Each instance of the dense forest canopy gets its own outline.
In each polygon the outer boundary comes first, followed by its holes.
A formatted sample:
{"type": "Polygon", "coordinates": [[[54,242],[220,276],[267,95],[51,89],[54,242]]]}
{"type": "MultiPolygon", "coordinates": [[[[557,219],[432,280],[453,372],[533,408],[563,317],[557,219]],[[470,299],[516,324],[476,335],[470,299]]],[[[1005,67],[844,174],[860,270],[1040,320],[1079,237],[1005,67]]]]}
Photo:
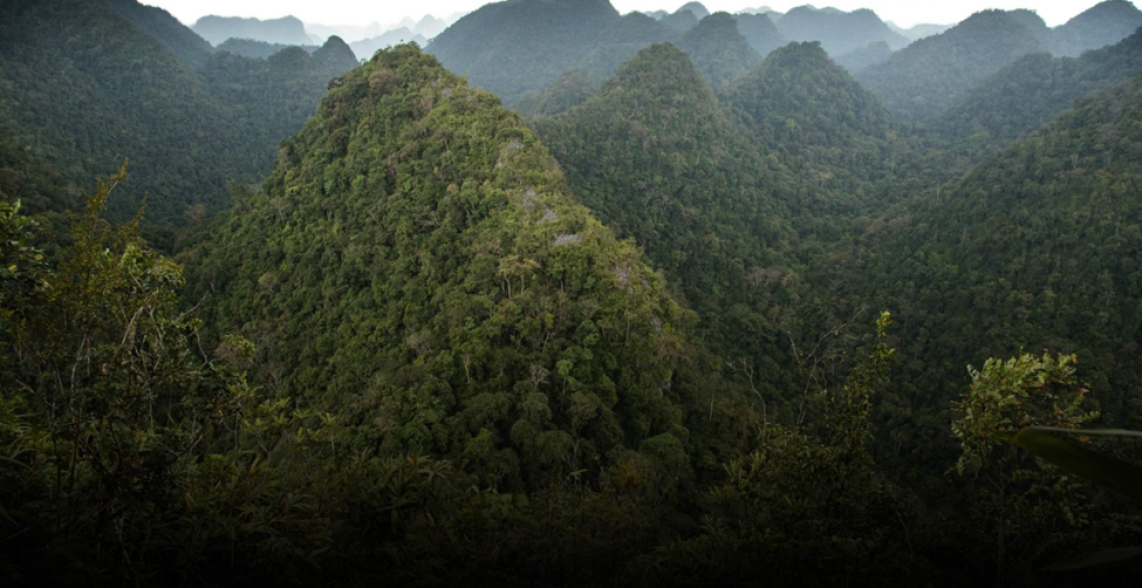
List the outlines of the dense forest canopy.
{"type": "Polygon", "coordinates": [[[1142,215],[1142,14],[1129,1],[1105,0],[1052,29],[1033,10],[986,10],[959,22],[899,29],[868,9],[713,12],[698,2],[623,15],[607,0],[509,0],[489,4],[448,25],[430,17],[392,29],[312,27],[293,17],[270,21],[211,15],[189,28],[164,11],[129,0],[14,0],[0,4],[0,582],[7,586],[467,585],[1122,586],[1142,573],[1142,449],[1133,430],[1142,416],[1142,215]],[[423,34],[427,47],[392,37],[423,34]]]}

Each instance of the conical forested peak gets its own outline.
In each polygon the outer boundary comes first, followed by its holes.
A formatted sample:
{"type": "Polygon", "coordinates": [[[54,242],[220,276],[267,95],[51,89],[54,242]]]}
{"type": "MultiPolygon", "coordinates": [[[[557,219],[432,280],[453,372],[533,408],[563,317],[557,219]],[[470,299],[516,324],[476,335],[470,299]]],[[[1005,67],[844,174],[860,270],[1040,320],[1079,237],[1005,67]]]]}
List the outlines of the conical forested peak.
{"type": "Polygon", "coordinates": [[[594,472],[632,457],[645,439],[676,448],[672,462],[686,470],[681,408],[671,386],[676,358],[686,350],[677,328],[685,316],[632,242],[620,242],[571,197],[558,166],[517,115],[501,107],[498,97],[472,87],[411,45],[378,52],[370,61],[334,81],[316,116],[282,148],[278,164],[258,193],[241,202],[199,253],[198,283],[217,285],[206,294],[224,329],[237,330],[260,345],[252,375],[270,390],[318,410],[334,413],[366,443],[384,450],[414,450],[443,454],[488,467],[489,479],[509,487],[561,479],[574,470],[594,472]]]}
{"type": "Polygon", "coordinates": [[[694,64],[707,78],[716,89],[737,77],[761,61],[761,57],[738,31],[737,23],[732,16],[724,12],[719,12],[706,17],[679,39],[677,45],[687,52],[694,64]]]}
{"type": "Polygon", "coordinates": [[[849,73],[830,59],[818,42],[792,43],[771,53],[760,66],[739,80],[730,91],[729,100],[734,110],[755,135],[772,146],[790,149],[812,145],[822,147],[852,146],[859,137],[887,138],[891,129],[891,117],[875,97],[861,86],[849,73]]]}
{"type": "Polygon", "coordinates": [[[357,59],[350,46],[339,37],[334,35],[329,37],[325,43],[313,53],[313,60],[321,67],[325,67],[340,68],[341,73],[353,67],[357,64],[357,59]]]}
{"type": "Polygon", "coordinates": [[[638,93],[643,96],[643,100],[675,100],[674,95],[681,94],[713,100],[713,95],[700,73],[684,51],[669,43],[657,43],[640,51],[622,67],[614,77],[604,83],[603,92],[615,95],[625,93],[638,93]]]}

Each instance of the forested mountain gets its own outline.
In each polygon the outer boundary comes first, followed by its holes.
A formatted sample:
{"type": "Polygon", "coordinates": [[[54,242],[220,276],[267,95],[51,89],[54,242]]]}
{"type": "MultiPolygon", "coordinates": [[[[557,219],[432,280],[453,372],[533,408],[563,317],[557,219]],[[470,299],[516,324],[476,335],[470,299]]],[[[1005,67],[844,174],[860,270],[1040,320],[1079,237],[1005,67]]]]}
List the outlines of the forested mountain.
{"type": "Polygon", "coordinates": [[[744,37],[749,44],[759,55],[764,56],[788,42],[781,34],[768,16],[761,14],[736,14],[733,19],[737,22],[738,32],[744,37]]]}
{"type": "Polygon", "coordinates": [[[318,48],[230,38],[215,49],[164,12],[127,0],[11,0],[0,4],[0,584],[7,586],[465,585],[522,586],[996,586],[1026,588],[1132,585],[1142,571],[1142,521],[1142,445],[1129,440],[1142,412],[1142,208],[1142,32],[1124,33],[1138,10],[1108,1],[1052,30],[1032,11],[986,11],[894,52],[900,39],[872,12],[803,7],[784,14],[707,14],[704,6],[620,16],[608,0],[508,0],[483,7],[440,34],[424,52],[413,43],[373,51],[364,64],[337,34],[318,48]]]}
{"type": "Polygon", "coordinates": [[[592,43],[594,48],[579,65],[591,74],[596,85],[613,75],[640,50],[654,43],[677,41],[681,34],[667,26],[641,13],[633,12],[622,17],[599,34],[592,43]]]}
{"type": "Polygon", "coordinates": [[[313,45],[305,45],[299,46],[270,43],[249,39],[230,38],[216,47],[217,52],[226,52],[254,59],[264,60],[277,53],[292,47],[298,47],[311,54],[319,48],[313,45]]]}
{"type": "Polygon", "coordinates": [[[841,198],[853,202],[872,197],[857,183],[875,180],[889,174],[895,137],[892,118],[876,98],[839,66],[832,61],[818,43],[793,43],[770,54],[761,66],[742,78],[728,93],[727,102],[745,132],[763,149],[778,155],[786,165],[807,177],[820,176],[822,182],[842,183],[841,198]]]}
{"type": "Polygon", "coordinates": [[[737,24],[733,17],[726,13],[720,11],[705,18],[681,37],[675,44],[687,53],[694,64],[706,77],[715,88],[720,88],[761,62],[761,57],[738,31],[737,24]]]}
{"type": "MultiPolygon", "coordinates": [[[[277,153],[277,145],[296,132],[314,112],[315,106],[325,94],[332,80],[352,69],[358,63],[351,49],[339,38],[334,36],[310,54],[305,48],[295,46],[287,47],[261,61],[220,52],[202,70],[202,78],[211,96],[225,111],[228,118],[246,126],[243,138],[257,150],[245,156],[256,163],[258,170],[270,170],[277,153]]],[[[260,179],[256,177],[250,183],[260,179]]]]}
{"type": "Polygon", "coordinates": [[[944,33],[922,39],[895,53],[887,61],[860,71],[857,76],[861,83],[878,96],[892,113],[904,120],[921,121],[936,117],[983,79],[1024,55],[1049,49],[1039,36],[1020,22],[1021,17],[997,10],[979,12],[944,33]]]}
{"type": "Polygon", "coordinates": [[[891,30],[873,11],[865,9],[848,12],[832,9],[818,10],[808,6],[802,6],[790,10],[777,21],[777,28],[786,39],[799,42],[819,41],[824,49],[831,55],[837,56],[866,47],[872,43],[884,41],[894,50],[905,46],[910,42],[907,38],[891,30]]]}
{"type": "Polygon", "coordinates": [[[884,42],[877,42],[871,44],[864,48],[854,50],[839,56],[835,57],[835,61],[851,73],[854,74],[869,67],[885,62],[892,56],[893,52],[891,48],[884,42]]]}
{"type": "Polygon", "coordinates": [[[164,10],[156,7],[143,5],[135,0],[100,0],[107,6],[113,10],[120,16],[165,45],[168,51],[189,67],[200,68],[205,64],[213,51],[210,43],[193,32],[164,10]]]}
{"type": "Polygon", "coordinates": [[[633,237],[678,288],[679,297],[700,314],[707,341],[722,343],[752,335],[733,331],[750,311],[748,304],[757,300],[761,315],[776,283],[749,285],[748,272],[781,265],[775,254],[781,241],[790,235],[781,203],[765,187],[766,164],[736,131],[704,79],[683,52],[667,43],[644,49],[593,97],[567,113],[539,122],[539,133],[565,171],[576,196],[622,237],[633,237]]]}
{"type": "Polygon", "coordinates": [[[679,33],[684,33],[697,25],[700,19],[693,11],[681,8],[673,13],[663,16],[659,21],[664,25],[674,30],[679,33]]]}
{"type": "Polygon", "coordinates": [[[1086,52],[1078,58],[1054,58],[1042,53],[1033,54],[1020,59],[987,78],[964,96],[932,125],[935,131],[956,141],[967,141],[974,147],[1002,146],[1013,139],[1031,131],[1061,112],[1071,107],[1076,99],[1092,95],[1142,73],[1142,33],[1138,32],[1112,46],[1086,52]]]}
{"type": "MultiPolygon", "coordinates": [[[[938,422],[933,420],[957,393],[956,378],[965,364],[980,365],[985,358],[1011,355],[1025,349],[1078,354],[1081,377],[1104,415],[1136,415],[1142,376],[1132,350],[1139,346],[1139,255],[1142,251],[1142,222],[1135,196],[1142,185],[1137,163],[1142,139],[1142,91],[1135,80],[1064,115],[960,179],[933,192],[896,220],[870,225],[861,237],[864,255],[846,259],[856,275],[867,276],[861,289],[877,293],[875,303],[897,309],[902,358],[898,389],[911,417],[894,416],[893,430],[934,439],[938,422]]],[[[913,450],[913,458],[922,459],[923,451],[913,450]]]]}
{"type": "MultiPolygon", "coordinates": [[[[134,214],[146,196],[149,222],[166,225],[187,223],[187,211],[199,203],[214,211],[229,201],[226,182],[255,183],[271,165],[278,143],[297,130],[310,114],[331,80],[357,64],[352,52],[338,39],[333,39],[311,57],[299,47],[261,63],[227,53],[211,56],[198,72],[189,70],[151,33],[140,29],[118,15],[128,9],[110,10],[104,0],[46,0],[5,3],[0,52],[0,116],[11,129],[12,140],[69,180],[79,182],[116,168],[127,158],[131,163],[131,179],[118,188],[121,196],[111,203],[111,211],[122,219],[134,214]]],[[[183,28],[184,35],[169,35],[173,40],[194,34],[183,28]]],[[[139,15],[158,14],[138,7],[139,15]]]]}
{"type": "Polygon", "coordinates": [[[11,1],[0,7],[0,110],[0,118],[11,127],[14,140],[70,180],[81,181],[117,168],[127,158],[131,158],[133,181],[123,187],[112,209],[125,216],[134,213],[144,195],[150,195],[148,206],[153,219],[179,219],[190,205],[201,201],[217,208],[226,200],[225,180],[254,181],[257,168],[248,156],[254,147],[240,131],[210,122],[230,119],[228,113],[211,97],[204,83],[179,62],[162,44],[98,2],[90,0],[11,1]],[[145,72],[142,83],[134,71],[145,72]]]}
{"type": "Polygon", "coordinates": [[[563,72],[577,65],[592,49],[592,39],[621,18],[608,0],[508,0],[486,5],[462,18],[436,37],[427,49],[452,71],[466,76],[477,86],[495,93],[510,103],[524,92],[544,88],[563,72]]]}
{"type": "Polygon", "coordinates": [[[1052,31],[1052,50],[1056,55],[1077,56],[1087,50],[1100,48],[1114,43],[1134,33],[1142,24],[1142,12],[1132,3],[1126,0],[1106,0],[1071,19],[1052,31]]]}
{"type": "Polygon", "coordinates": [[[403,46],[381,54],[344,77],[323,101],[316,118],[284,146],[277,167],[258,193],[239,203],[188,262],[219,328],[249,336],[261,349],[252,376],[270,385],[277,396],[340,415],[365,444],[388,450],[431,452],[482,463],[505,488],[557,479],[585,467],[593,477],[641,447],[673,451],[670,464],[686,470],[680,401],[670,379],[687,344],[678,328],[686,317],[632,243],[620,241],[571,198],[557,166],[530,132],[492,95],[471,88],[414,48],[403,46]]]}
{"type": "Polygon", "coordinates": [[[290,16],[275,19],[261,20],[253,18],[226,17],[211,15],[198,19],[191,29],[204,39],[216,46],[231,38],[250,39],[285,45],[307,45],[313,42],[306,33],[304,24],[297,18],[290,16]]]}

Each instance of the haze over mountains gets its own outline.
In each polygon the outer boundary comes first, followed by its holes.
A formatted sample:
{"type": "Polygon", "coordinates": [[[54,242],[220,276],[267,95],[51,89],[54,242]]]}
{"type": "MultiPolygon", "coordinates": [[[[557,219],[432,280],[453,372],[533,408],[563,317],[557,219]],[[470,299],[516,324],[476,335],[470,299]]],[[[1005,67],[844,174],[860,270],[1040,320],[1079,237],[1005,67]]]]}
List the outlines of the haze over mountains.
{"type": "Polygon", "coordinates": [[[985,10],[950,26],[899,30],[868,9],[711,12],[695,1],[677,9],[620,14],[609,0],[507,0],[457,18],[353,27],[351,39],[291,17],[263,21],[210,16],[188,28],[164,11],[129,0],[12,0],[0,5],[0,519],[0,575],[9,586],[427,585],[1118,586],[1137,579],[1141,489],[1135,482],[1142,453],[1121,434],[1142,412],[1142,67],[1142,13],[1124,0],[1103,1],[1053,29],[1030,10],[985,10]]]}

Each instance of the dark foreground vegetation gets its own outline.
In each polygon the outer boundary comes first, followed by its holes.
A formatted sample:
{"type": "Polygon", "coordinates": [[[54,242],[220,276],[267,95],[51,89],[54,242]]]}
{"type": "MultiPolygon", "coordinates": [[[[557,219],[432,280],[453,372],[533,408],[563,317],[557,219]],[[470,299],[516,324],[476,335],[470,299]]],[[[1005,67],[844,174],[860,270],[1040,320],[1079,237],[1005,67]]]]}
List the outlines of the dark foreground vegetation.
{"type": "MultiPolygon", "coordinates": [[[[354,68],[338,38],[313,51],[289,46],[259,60],[204,46],[182,32],[168,16],[125,1],[51,0],[0,7],[0,443],[0,578],[5,586],[486,585],[523,586],[1126,586],[1142,573],[1142,472],[1134,417],[1142,414],[1142,207],[1142,88],[1138,33],[1075,58],[1012,54],[1010,44],[971,63],[1003,73],[946,69],[949,87],[966,88],[934,114],[895,101],[942,48],[1016,25],[1035,43],[1085,47],[1092,25],[1046,34],[1022,13],[984,12],[928,44],[904,45],[872,14],[854,13],[898,52],[869,71],[870,92],[814,41],[757,49],[779,34],[773,23],[714,14],[698,19],[618,16],[607,2],[503,3],[497,26],[526,9],[528,26],[555,26],[582,9],[606,25],[564,34],[609,34],[614,69],[599,80],[589,49],[548,59],[552,34],[526,39],[538,68],[495,71],[534,116],[520,116],[412,44],[387,49],[354,68]],[[128,31],[109,43],[103,26],[128,31]]],[[[799,10],[783,31],[812,36],[812,14],[799,10]]],[[[442,36],[454,48],[485,14],[442,36]]],[[[483,48],[493,58],[513,49],[499,40],[483,48]]]]}

